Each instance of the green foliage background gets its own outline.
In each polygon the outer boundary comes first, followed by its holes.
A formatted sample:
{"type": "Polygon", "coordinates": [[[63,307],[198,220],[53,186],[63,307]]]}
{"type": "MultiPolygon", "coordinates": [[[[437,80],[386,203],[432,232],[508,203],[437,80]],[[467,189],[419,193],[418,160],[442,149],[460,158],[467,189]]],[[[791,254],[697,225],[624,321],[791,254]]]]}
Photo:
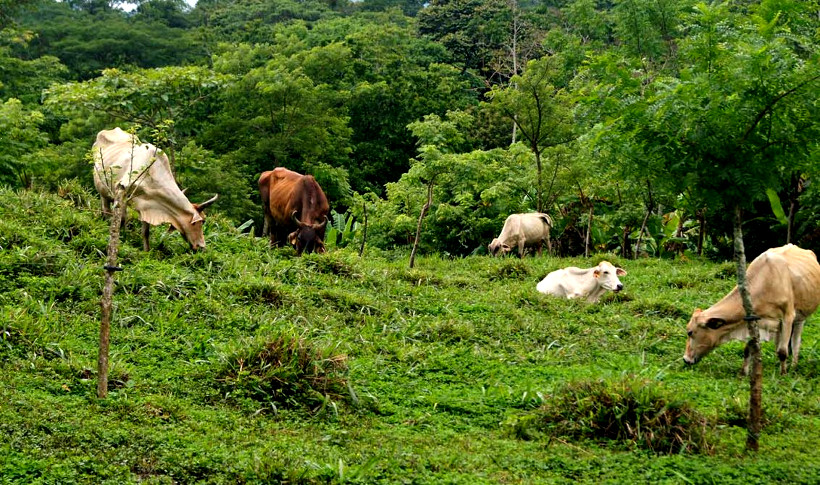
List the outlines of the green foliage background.
{"type": "MultiPolygon", "coordinates": [[[[358,196],[373,193],[374,243],[385,249],[408,244],[409,221],[417,218],[426,183],[411,167],[426,145],[441,147],[459,140],[444,160],[442,186],[424,229],[421,251],[468,255],[497,235],[506,213],[542,209],[554,215],[558,251],[567,255],[583,253],[589,216],[593,249],[656,254],[666,252],[667,231],[646,232],[644,218],[657,228],[678,213],[684,222],[706,220],[705,250],[714,256],[725,254],[730,226],[721,196],[744,201],[750,226],[747,243],[752,254],[785,241],[785,227],[762,202],[777,194],[785,211],[794,208],[792,240],[812,248],[816,239],[807,225],[815,191],[801,191],[795,181],[812,179],[817,163],[818,76],[816,3],[781,0],[706,5],[687,0],[600,3],[586,0],[533,3],[529,2],[442,0],[423,6],[411,1],[383,2],[200,1],[193,9],[180,0],[148,0],[127,13],[102,0],[34,1],[3,5],[4,28],[0,37],[0,96],[6,107],[3,134],[3,184],[52,188],[71,177],[90,187],[91,177],[82,153],[100,129],[138,124],[143,138],[164,146],[193,201],[222,195],[215,209],[239,225],[252,218],[260,226],[256,180],[260,173],[280,165],[316,176],[338,213],[349,212],[358,196]],[[470,117],[436,139],[423,140],[416,126],[429,117],[470,117]],[[514,142],[524,143],[532,155],[523,154],[514,142]]],[[[673,237],[695,251],[697,231],[675,231],[673,237]]]]}

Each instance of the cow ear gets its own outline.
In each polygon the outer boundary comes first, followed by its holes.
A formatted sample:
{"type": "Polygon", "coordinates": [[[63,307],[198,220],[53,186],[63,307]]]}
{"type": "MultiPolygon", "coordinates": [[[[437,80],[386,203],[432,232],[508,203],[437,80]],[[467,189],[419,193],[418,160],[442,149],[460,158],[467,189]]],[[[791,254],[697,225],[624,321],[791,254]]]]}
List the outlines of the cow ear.
{"type": "Polygon", "coordinates": [[[627,272],[621,268],[616,268],[616,275],[619,276],[623,276],[627,275],[627,272]]]}
{"type": "Polygon", "coordinates": [[[297,235],[298,231],[292,231],[288,236],[288,241],[292,246],[296,246],[298,241],[297,235]]]}
{"type": "Polygon", "coordinates": [[[601,271],[597,269],[596,268],[593,272],[594,279],[595,278],[599,278],[601,271]]]}
{"type": "Polygon", "coordinates": [[[700,308],[696,308],[693,312],[693,316],[695,316],[701,313],[702,311],[702,309],[700,308]]]}
{"type": "Polygon", "coordinates": [[[713,317],[713,318],[708,319],[706,323],[706,326],[711,329],[716,329],[722,326],[726,323],[725,319],[713,317]]]}
{"type": "Polygon", "coordinates": [[[205,220],[203,218],[198,211],[197,211],[192,218],[191,223],[192,224],[196,223],[197,222],[205,220]]]}

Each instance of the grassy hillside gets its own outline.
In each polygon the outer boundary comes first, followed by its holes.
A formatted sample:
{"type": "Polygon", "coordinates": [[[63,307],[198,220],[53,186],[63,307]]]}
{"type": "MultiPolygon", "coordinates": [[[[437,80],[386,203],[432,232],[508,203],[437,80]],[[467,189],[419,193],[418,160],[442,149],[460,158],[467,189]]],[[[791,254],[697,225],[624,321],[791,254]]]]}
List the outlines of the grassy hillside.
{"type": "Polygon", "coordinates": [[[771,342],[764,345],[764,397],[766,424],[758,455],[744,454],[747,381],[736,376],[742,360],[742,343],[726,344],[693,368],[684,367],[685,324],[693,308],[709,306],[733,286],[732,265],[700,261],[610,260],[626,269],[625,291],[595,305],[549,298],[535,292],[535,283],[549,271],[570,264],[587,266],[600,260],[542,258],[512,259],[420,257],[414,270],[407,269],[407,255],[368,251],[362,260],[350,249],[296,258],[291,250],[270,251],[263,240],[240,235],[228,222],[212,216],[206,223],[207,250],[191,255],[179,235],[155,230],[152,252],[142,253],[137,226],[126,228],[112,329],[112,390],[107,400],[95,399],[96,351],[106,223],[98,219],[93,198],[75,189],[59,196],[0,191],[0,483],[146,482],[429,483],[811,483],[820,475],[817,431],[820,427],[820,327],[814,318],[807,323],[799,368],[780,378],[771,342]]]}

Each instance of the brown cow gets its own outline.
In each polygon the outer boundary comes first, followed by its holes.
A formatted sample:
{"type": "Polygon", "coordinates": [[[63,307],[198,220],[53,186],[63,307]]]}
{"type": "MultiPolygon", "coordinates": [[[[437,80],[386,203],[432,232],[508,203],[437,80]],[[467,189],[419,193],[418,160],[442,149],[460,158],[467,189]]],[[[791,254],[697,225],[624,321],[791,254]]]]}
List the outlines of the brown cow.
{"type": "Polygon", "coordinates": [[[149,251],[150,225],[169,223],[180,232],[194,251],[205,247],[203,232],[204,215],[203,210],[217,200],[217,195],[202,204],[191,203],[179,188],[174,179],[167,156],[153,145],[146,143],[141,143],[130,134],[118,128],[100,131],[93,146],[94,168],[94,184],[101,196],[103,214],[111,214],[111,203],[115,198],[114,191],[116,186],[126,188],[143,224],[142,231],[144,250],[149,251]]]}
{"type": "MultiPolygon", "coordinates": [[[[747,272],[748,286],[755,314],[760,317],[759,324],[761,340],[775,340],[777,353],[781,364],[781,373],[786,373],[786,360],[791,346],[793,365],[797,365],[804,322],[820,305],[820,266],[814,253],[790,244],[782,247],[769,249],[754,260],[750,265],[747,272]]],[[[696,309],[687,326],[688,336],[684,360],[687,364],[694,364],[716,347],[728,341],[749,338],[745,314],[737,287],[735,288],[721,300],[706,310],[696,309]]],[[[749,373],[749,348],[747,343],[742,370],[743,375],[749,373]]]]}
{"type": "Polygon", "coordinates": [[[313,176],[300,174],[279,166],[271,171],[262,172],[258,182],[265,220],[265,224],[269,229],[271,246],[279,246],[287,242],[294,246],[299,256],[304,250],[308,253],[315,251],[319,253],[326,252],[323,240],[328,219],[329,205],[326,196],[313,176]]]}

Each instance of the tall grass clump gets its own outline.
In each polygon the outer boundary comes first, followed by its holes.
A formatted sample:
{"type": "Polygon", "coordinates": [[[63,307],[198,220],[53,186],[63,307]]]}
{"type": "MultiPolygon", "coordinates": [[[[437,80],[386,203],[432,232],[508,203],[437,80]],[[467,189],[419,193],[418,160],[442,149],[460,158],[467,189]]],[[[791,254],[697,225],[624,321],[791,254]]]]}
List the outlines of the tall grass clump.
{"type": "Polygon", "coordinates": [[[572,439],[584,439],[613,441],[650,450],[656,453],[680,453],[686,451],[698,453],[708,453],[712,449],[706,440],[707,420],[684,401],[671,397],[649,381],[635,381],[626,379],[618,382],[584,381],[569,383],[547,399],[535,413],[534,423],[537,430],[552,436],[560,436],[572,439]]]}
{"type": "Polygon", "coordinates": [[[219,355],[215,373],[217,383],[226,398],[240,401],[245,399],[272,404],[278,407],[296,408],[323,405],[329,401],[341,401],[348,395],[347,356],[336,352],[335,347],[323,346],[294,335],[282,334],[262,339],[244,340],[234,344],[219,355]]]}

